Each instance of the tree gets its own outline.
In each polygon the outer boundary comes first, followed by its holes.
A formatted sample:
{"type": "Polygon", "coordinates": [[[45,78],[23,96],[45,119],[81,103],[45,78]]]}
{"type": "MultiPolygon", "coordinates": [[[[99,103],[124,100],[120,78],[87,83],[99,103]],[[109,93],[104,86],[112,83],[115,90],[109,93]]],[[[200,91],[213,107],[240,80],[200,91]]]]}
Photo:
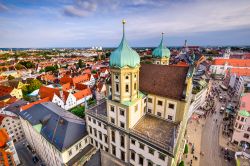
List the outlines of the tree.
{"type": "Polygon", "coordinates": [[[81,118],[84,118],[85,114],[85,107],[83,106],[78,106],[74,108],[71,110],[71,114],[72,113],[77,116],[81,118]]]}
{"type": "Polygon", "coordinates": [[[207,59],[207,60],[212,61],[213,59],[210,55],[207,59]]]}
{"type": "Polygon", "coordinates": [[[177,165],[180,166],[184,166],[184,161],[182,161],[177,165]]]}
{"type": "Polygon", "coordinates": [[[78,64],[79,68],[83,68],[84,67],[83,64],[82,60],[80,59],[79,58],[78,64]]]}
{"type": "Polygon", "coordinates": [[[35,79],[34,78],[28,86],[28,92],[30,93],[34,91],[35,90],[39,89],[42,85],[42,84],[39,80],[35,79]]]}
{"type": "Polygon", "coordinates": [[[188,154],[188,146],[189,145],[185,144],[184,153],[187,154],[188,154]]]}
{"type": "Polygon", "coordinates": [[[11,75],[10,74],[7,78],[9,79],[7,80],[11,80],[15,79],[15,77],[11,75]]]}

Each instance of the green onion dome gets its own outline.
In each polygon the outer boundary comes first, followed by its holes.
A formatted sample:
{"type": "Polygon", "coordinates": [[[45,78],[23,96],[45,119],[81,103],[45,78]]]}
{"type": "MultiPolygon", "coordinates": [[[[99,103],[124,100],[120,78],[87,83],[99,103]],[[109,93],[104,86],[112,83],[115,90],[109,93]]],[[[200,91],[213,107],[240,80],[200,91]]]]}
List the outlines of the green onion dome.
{"type": "Polygon", "coordinates": [[[170,56],[170,50],[163,45],[163,32],[162,34],[162,38],[160,43],[158,47],[153,50],[152,55],[154,58],[162,58],[164,57],[169,58],[170,56]]]}
{"type": "Polygon", "coordinates": [[[113,67],[117,67],[121,68],[127,66],[131,67],[135,67],[140,64],[140,58],[137,52],[130,47],[127,42],[125,38],[124,28],[125,20],[123,20],[123,36],[121,42],[117,48],[111,53],[110,60],[110,66],[113,67]]]}

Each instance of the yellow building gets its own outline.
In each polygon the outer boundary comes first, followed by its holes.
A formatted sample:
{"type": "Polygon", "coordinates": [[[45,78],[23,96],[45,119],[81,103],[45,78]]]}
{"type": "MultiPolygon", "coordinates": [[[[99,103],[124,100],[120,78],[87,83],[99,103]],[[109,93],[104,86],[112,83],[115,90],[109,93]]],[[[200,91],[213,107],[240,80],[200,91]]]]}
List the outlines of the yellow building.
{"type": "Polygon", "coordinates": [[[187,114],[190,101],[190,96],[192,85],[192,68],[186,67],[162,65],[150,64],[140,64],[140,60],[139,56],[128,44],[125,38],[124,27],[125,21],[123,21],[123,37],[121,43],[111,54],[110,59],[111,84],[107,98],[96,105],[86,110],[86,120],[91,144],[103,150],[124,162],[124,164],[149,166],[158,165],[164,166],[169,165],[175,166],[180,159],[183,152],[183,148],[185,143],[184,136],[187,120],[187,114]]]}

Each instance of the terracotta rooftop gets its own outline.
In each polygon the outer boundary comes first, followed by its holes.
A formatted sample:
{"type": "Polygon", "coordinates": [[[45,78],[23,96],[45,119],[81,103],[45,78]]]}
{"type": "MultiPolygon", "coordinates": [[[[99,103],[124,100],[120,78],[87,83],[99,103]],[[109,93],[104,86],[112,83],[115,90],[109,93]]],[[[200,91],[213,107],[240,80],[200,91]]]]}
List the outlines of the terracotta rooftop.
{"type": "Polygon", "coordinates": [[[212,63],[212,65],[225,65],[223,64],[228,63],[229,66],[240,67],[250,67],[250,59],[214,59],[212,63]]]}
{"type": "Polygon", "coordinates": [[[58,88],[53,88],[42,86],[41,85],[39,92],[40,98],[42,99],[48,97],[49,97],[50,100],[52,100],[55,93],[57,96],[60,96],[60,93],[58,88]]]}
{"type": "MultiPolygon", "coordinates": [[[[233,73],[237,75],[238,76],[250,76],[250,69],[242,68],[232,68],[230,72],[231,73],[233,73]]],[[[229,72],[229,70],[226,71],[229,72]]]]}
{"type": "Polygon", "coordinates": [[[76,100],[82,99],[83,98],[92,94],[90,88],[88,88],[77,92],[73,94],[76,98],[76,100]]]}
{"type": "Polygon", "coordinates": [[[0,131],[0,148],[5,146],[9,139],[9,136],[5,128],[1,128],[0,131]]]}
{"type": "Polygon", "coordinates": [[[0,85],[0,96],[3,96],[8,94],[12,92],[11,91],[14,89],[11,87],[0,85]]]}
{"type": "Polygon", "coordinates": [[[150,94],[154,94],[159,96],[171,98],[172,99],[181,100],[185,97],[183,95],[186,88],[186,84],[185,83],[187,74],[189,69],[188,67],[178,66],[159,65],[151,64],[141,64],[139,79],[139,87],[140,91],[150,94]]]}
{"type": "Polygon", "coordinates": [[[46,102],[50,101],[50,98],[48,97],[46,97],[42,99],[28,104],[21,107],[21,111],[27,110],[28,109],[37,104],[46,102]]]}

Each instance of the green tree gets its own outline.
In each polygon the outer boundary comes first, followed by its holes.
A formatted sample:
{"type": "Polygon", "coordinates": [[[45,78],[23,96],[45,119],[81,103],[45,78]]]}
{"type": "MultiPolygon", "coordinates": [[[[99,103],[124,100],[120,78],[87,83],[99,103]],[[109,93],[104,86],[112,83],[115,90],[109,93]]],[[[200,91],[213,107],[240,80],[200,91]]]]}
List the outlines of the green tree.
{"type": "Polygon", "coordinates": [[[39,89],[42,85],[42,84],[39,80],[35,79],[34,78],[28,86],[28,92],[30,93],[34,91],[35,90],[39,89]]]}
{"type": "Polygon", "coordinates": [[[11,75],[10,74],[7,78],[9,79],[7,80],[11,80],[15,79],[15,77],[11,75]]]}
{"type": "Polygon", "coordinates": [[[213,59],[210,55],[207,59],[207,60],[212,61],[213,59]]]}
{"type": "Polygon", "coordinates": [[[83,106],[78,106],[76,107],[72,109],[71,108],[71,113],[72,113],[77,116],[81,118],[84,118],[85,114],[85,107],[83,106]]]}
{"type": "Polygon", "coordinates": [[[184,161],[182,161],[177,165],[180,166],[184,166],[184,161]]]}
{"type": "Polygon", "coordinates": [[[188,154],[188,146],[189,145],[185,144],[184,153],[187,154],[188,154]]]}
{"type": "Polygon", "coordinates": [[[78,63],[78,67],[81,68],[83,68],[83,63],[81,59],[79,59],[78,63]]]}

